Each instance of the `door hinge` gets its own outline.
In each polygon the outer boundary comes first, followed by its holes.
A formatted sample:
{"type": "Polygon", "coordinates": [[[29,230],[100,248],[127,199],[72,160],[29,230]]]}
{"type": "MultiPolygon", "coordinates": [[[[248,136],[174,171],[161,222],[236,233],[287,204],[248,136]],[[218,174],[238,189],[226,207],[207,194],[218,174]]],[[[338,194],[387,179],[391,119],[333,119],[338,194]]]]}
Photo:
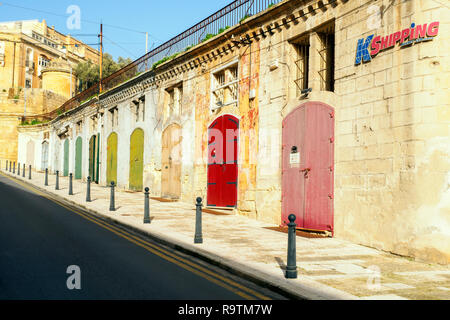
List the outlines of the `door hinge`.
{"type": "Polygon", "coordinates": [[[333,143],[334,141],[334,137],[330,137],[332,138],[329,138],[330,143],[333,143]]]}
{"type": "Polygon", "coordinates": [[[333,199],[333,195],[331,194],[330,194],[327,196],[331,199],[333,199]]]}

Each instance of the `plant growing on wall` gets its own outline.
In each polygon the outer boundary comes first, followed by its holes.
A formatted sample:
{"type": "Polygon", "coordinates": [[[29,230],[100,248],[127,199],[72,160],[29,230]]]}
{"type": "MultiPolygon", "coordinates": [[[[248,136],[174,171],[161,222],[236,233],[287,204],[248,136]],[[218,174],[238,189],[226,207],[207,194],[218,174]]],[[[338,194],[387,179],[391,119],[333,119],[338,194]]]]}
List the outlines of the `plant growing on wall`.
{"type": "Polygon", "coordinates": [[[153,64],[152,69],[154,69],[159,65],[174,58],[181,53],[178,53],[180,52],[176,53],[170,56],[167,56],[161,59],[153,64]]]}
{"type": "Polygon", "coordinates": [[[247,19],[247,18],[251,17],[251,15],[247,15],[247,14],[242,18],[240,19],[239,23],[241,23],[247,19]]]}

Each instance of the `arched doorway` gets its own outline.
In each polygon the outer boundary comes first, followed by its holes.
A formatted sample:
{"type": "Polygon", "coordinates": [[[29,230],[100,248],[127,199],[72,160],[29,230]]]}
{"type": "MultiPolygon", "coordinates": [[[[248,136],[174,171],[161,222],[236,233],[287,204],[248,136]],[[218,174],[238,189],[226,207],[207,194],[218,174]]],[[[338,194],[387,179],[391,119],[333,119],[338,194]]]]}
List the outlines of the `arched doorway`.
{"type": "Polygon", "coordinates": [[[288,114],[283,121],[282,142],[282,225],[288,224],[288,214],[295,214],[297,218],[295,222],[299,228],[333,231],[333,200],[334,156],[334,112],[332,107],[320,102],[308,102],[298,107],[288,114]]]}
{"type": "Polygon", "coordinates": [[[41,157],[41,170],[46,170],[44,169],[48,168],[48,161],[49,143],[46,141],[45,140],[42,144],[41,157]]]}
{"type": "Polygon", "coordinates": [[[182,138],[181,133],[181,127],[177,124],[170,124],[164,131],[162,135],[162,172],[161,183],[162,197],[174,199],[179,199],[181,194],[181,142],[182,138]]]}
{"type": "Polygon", "coordinates": [[[75,150],[75,179],[81,179],[82,177],[82,138],[80,137],[78,137],[76,141],[75,150]]]}
{"type": "Polygon", "coordinates": [[[117,182],[117,150],[118,138],[117,133],[113,132],[109,136],[107,140],[107,182],[108,186],[113,180],[116,184],[117,182]]]}
{"type": "Polygon", "coordinates": [[[63,174],[64,176],[68,176],[69,174],[69,141],[67,138],[64,143],[64,159],[63,174]]]}
{"type": "Polygon", "coordinates": [[[34,166],[34,159],[35,149],[35,145],[34,141],[30,140],[27,144],[27,145],[26,164],[34,166]]]}
{"type": "Polygon", "coordinates": [[[207,206],[228,207],[235,207],[237,203],[238,158],[238,144],[239,120],[235,117],[231,115],[223,115],[214,120],[208,129],[208,169],[207,206]]]}
{"type": "Polygon", "coordinates": [[[91,178],[92,182],[97,183],[98,185],[99,177],[99,141],[100,135],[98,134],[99,135],[94,135],[90,138],[89,145],[89,175],[91,178]]]}
{"type": "Polygon", "coordinates": [[[135,129],[130,138],[130,160],[129,183],[129,189],[136,191],[142,191],[143,185],[143,165],[144,143],[144,131],[139,128],[135,129]]]}

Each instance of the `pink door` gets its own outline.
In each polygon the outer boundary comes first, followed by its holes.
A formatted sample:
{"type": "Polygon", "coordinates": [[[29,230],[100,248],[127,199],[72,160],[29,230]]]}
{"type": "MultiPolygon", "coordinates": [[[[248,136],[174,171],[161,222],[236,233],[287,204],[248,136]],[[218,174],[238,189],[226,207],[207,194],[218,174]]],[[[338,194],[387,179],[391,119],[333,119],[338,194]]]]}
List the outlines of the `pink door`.
{"type": "Polygon", "coordinates": [[[319,102],[308,102],[296,108],[283,120],[282,143],[282,225],[286,225],[288,221],[287,216],[292,213],[296,215],[297,227],[307,229],[333,231],[333,202],[334,160],[334,112],[332,107],[319,102]]]}
{"type": "Polygon", "coordinates": [[[237,202],[237,180],[238,176],[237,151],[238,132],[239,128],[239,122],[236,117],[229,115],[224,115],[215,119],[208,129],[208,178],[207,201],[207,206],[228,207],[235,207],[237,202]]]}

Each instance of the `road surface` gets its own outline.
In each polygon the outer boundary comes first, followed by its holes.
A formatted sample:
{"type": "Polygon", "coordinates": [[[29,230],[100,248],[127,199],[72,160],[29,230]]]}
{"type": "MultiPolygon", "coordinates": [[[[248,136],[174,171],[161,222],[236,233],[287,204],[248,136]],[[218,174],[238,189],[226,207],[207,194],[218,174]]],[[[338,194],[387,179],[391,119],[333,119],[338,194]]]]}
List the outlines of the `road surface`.
{"type": "Polygon", "coordinates": [[[24,183],[0,174],[0,299],[63,299],[148,299],[191,300],[284,299],[280,295],[230,274],[221,269],[157,243],[65,204],[59,203],[49,196],[24,183]]]}

